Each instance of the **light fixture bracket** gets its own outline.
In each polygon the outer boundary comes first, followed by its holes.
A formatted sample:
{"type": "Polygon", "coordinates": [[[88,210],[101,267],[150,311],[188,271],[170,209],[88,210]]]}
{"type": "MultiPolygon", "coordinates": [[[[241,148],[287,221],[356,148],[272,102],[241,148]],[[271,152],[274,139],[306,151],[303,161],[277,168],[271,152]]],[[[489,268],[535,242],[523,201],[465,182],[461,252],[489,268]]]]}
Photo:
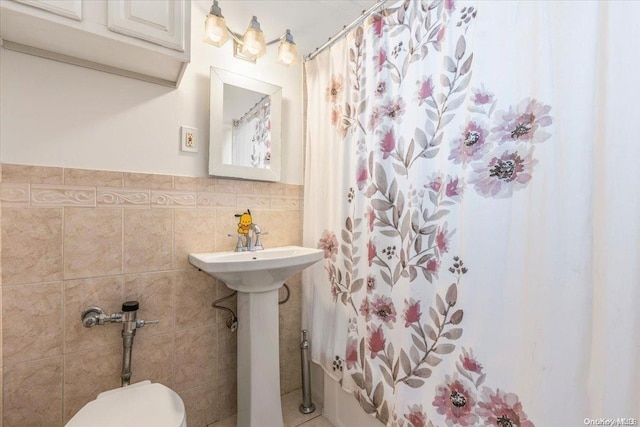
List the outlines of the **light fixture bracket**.
{"type": "Polygon", "coordinates": [[[223,17],[222,12],[217,0],[214,0],[214,1],[211,7],[210,8],[210,12],[208,12],[212,15],[220,17],[223,17]]]}
{"type": "Polygon", "coordinates": [[[288,28],[286,30],[285,34],[278,40],[282,40],[285,41],[289,43],[295,44],[294,41],[293,36],[288,28]]]}
{"type": "Polygon", "coordinates": [[[245,33],[241,35],[231,30],[226,24],[220,7],[217,0],[213,0],[209,13],[205,21],[205,34],[203,41],[218,47],[222,47],[230,37],[233,39],[233,53],[234,57],[253,63],[257,63],[257,59],[265,53],[267,46],[277,43],[281,43],[278,49],[278,63],[289,66],[295,62],[298,55],[292,35],[289,29],[281,36],[268,42],[264,40],[264,35],[260,27],[260,24],[256,16],[253,16],[245,33]]]}
{"type": "Polygon", "coordinates": [[[242,43],[237,41],[235,37],[233,39],[233,53],[235,58],[241,59],[245,61],[250,62],[255,64],[257,61],[257,57],[254,55],[249,54],[251,53],[246,53],[242,51],[242,43]]]}

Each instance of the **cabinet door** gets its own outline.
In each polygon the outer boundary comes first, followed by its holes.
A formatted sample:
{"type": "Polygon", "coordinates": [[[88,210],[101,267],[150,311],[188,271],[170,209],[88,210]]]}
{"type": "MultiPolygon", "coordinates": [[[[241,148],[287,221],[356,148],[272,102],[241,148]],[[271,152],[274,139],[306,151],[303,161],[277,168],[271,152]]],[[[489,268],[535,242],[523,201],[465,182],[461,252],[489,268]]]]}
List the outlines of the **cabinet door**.
{"type": "Polygon", "coordinates": [[[82,9],[81,0],[14,0],[14,1],[51,12],[52,13],[74,19],[78,21],[82,19],[82,9]]]}
{"type": "Polygon", "coordinates": [[[183,0],[108,0],[108,30],[147,41],[182,52],[185,50],[185,8],[190,4],[183,0]]]}

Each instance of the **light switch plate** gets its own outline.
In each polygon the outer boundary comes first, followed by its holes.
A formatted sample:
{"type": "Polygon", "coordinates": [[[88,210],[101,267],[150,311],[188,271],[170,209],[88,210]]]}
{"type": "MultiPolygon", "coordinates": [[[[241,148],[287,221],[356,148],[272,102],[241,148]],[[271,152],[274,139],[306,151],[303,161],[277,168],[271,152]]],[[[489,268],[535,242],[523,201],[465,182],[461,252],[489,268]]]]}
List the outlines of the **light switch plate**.
{"type": "Polygon", "coordinates": [[[192,152],[196,153],[199,151],[198,130],[195,128],[185,126],[181,126],[181,150],[185,152],[192,152]]]}

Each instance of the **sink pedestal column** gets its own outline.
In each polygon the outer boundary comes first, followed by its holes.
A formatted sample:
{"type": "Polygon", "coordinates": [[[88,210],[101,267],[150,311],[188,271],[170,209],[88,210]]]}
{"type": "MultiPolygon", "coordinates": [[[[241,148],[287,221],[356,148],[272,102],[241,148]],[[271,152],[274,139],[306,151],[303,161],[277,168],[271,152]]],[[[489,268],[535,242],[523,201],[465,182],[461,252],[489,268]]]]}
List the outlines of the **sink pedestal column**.
{"type": "Polygon", "coordinates": [[[238,368],[238,427],[283,427],[280,391],[279,334],[278,290],[288,278],[322,259],[324,250],[295,246],[286,246],[278,248],[270,248],[253,252],[228,252],[189,254],[189,261],[196,267],[225,282],[228,287],[237,291],[238,319],[238,349],[237,354],[238,368]]]}
{"type": "Polygon", "coordinates": [[[238,291],[237,296],[238,321],[237,376],[237,404],[238,408],[237,427],[283,427],[280,390],[279,337],[279,329],[278,288],[264,292],[253,292],[249,293],[238,291]]]}

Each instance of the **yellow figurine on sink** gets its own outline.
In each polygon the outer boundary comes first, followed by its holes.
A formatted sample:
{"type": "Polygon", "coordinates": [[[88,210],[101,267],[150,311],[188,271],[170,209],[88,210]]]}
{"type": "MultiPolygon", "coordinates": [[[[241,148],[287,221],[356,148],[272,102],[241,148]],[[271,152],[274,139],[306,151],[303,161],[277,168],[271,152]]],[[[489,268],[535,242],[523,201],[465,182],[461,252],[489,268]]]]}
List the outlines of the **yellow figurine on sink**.
{"type": "Polygon", "coordinates": [[[235,217],[239,217],[238,230],[237,229],[238,234],[248,235],[252,224],[252,217],[249,209],[247,212],[242,214],[236,214],[235,217]]]}

